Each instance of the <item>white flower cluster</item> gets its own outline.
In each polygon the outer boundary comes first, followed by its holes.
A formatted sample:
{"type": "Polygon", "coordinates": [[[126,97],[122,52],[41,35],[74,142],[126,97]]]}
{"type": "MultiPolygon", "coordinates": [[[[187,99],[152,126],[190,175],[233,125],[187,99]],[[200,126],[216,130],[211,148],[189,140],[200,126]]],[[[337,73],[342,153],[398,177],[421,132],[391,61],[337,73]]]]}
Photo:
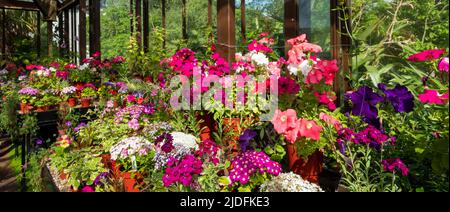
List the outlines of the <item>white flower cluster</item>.
{"type": "Polygon", "coordinates": [[[176,146],[183,146],[190,149],[194,150],[198,150],[197,138],[194,136],[179,132],[173,132],[171,134],[173,138],[173,145],[176,146]]]}
{"type": "Polygon", "coordinates": [[[300,70],[304,77],[307,77],[312,70],[313,64],[316,64],[317,62],[310,60],[305,60],[300,64],[291,64],[287,67],[290,73],[293,75],[297,76],[300,70]]]}
{"type": "Polygon", "coordinates": [[[68,95],[66,94],[72,94],[76,92],[77,88],[73,86],[68,86],[70,87],[66,87],[62,89],[62,94],[68,95]]]}
{"type": "Polygon", "coordinates": [[[302,179],[302,177],[298,175],[291,172],[292,173],[284,173],[279,175],[279,176],[272,178],[272,180],[267,182],[262,185],[261,186],[260,191],[263,192],[323,192],[323,191],[319,186],[309,182],[302,179]]]}
{"type": "Polygon", "coordinates": [[[261,66],[268,66],[269,64],[269,60],[268,58],[264,53],[260,52],[256,53],[252,52],[251,57],[251,59],[256,65],[261,66]]]}
{"type": "Polygon", "coordinates": [[[110,149],[111,157],[112,160],[123,159],[125,159],[133,157],[139,155],[139,156],[143,156],[147,155],[149,151],[155,150],[155,148],[153,144],[147,140],[141,137],[132,137],[124,139],[115,145],[110,149]]]}

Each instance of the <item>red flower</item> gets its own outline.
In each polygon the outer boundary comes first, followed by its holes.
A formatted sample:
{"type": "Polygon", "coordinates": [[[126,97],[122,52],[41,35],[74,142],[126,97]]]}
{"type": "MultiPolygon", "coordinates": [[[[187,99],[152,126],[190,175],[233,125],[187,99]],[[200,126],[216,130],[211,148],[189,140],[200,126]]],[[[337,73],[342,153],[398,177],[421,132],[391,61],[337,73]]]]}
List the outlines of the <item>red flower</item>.
{"type": "Polygon", "coordinates": [[[137,104],[142,105],[144,103],[145,99],[141,97],[142,98],[138,98],[137,100],[137,104]]]}
{"type": "Polygon", "coordinates": [[[321,93],[315,92],[314,94],[318,99],[319,103],[325,105],[331,110],[335,110],[336,108],[336,106],[334,102],[337,98],[333,92],[325,92],[321,93]]]}
{"type": "Polygon", "coordinates": [[[414,62],[420,62],[434,60],[439,59],[441,56],[445,51],[444,49],[435,49],[433,50],[426,50],[422,52],[415,54],[409,57],[408,60],[414,62]]]}

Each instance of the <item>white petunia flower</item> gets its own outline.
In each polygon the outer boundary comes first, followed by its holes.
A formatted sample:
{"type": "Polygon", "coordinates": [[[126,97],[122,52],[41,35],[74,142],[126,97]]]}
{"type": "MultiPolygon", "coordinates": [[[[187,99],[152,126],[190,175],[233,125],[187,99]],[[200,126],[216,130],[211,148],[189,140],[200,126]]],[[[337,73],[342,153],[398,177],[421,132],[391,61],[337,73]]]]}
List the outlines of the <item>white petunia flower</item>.
{"type": "Polygon", "coordinates": [[[269,60],[266,55],[260,52],[256,54],[253,54],[251,57],[252,61],[256,63],[257,65],[261,66],[265,66],[269,65],[269,60]]]}

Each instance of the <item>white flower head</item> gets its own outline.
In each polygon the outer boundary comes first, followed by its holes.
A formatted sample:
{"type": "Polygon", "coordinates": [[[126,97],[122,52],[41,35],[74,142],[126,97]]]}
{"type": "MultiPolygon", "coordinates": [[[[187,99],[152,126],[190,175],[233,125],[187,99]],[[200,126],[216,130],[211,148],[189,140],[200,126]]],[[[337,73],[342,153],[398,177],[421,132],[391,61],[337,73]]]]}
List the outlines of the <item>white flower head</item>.
{"type": "Polygon", "coordinates": [[[251,60],[255,63],[257,64],[255,65],[264,66],[268,66],[269,64],[269,60],[266,55],[260,52],[255,54],[254,53],[251,57],[251,60]]]}
{"type": "Polygon", "coordinates": [[[171,134],[173,138],[173,144],[176,146],[183,146],[189,148],[189,149],[198,150],[197,138],[195,136],[187,134],[180,132],[173,132],[171,134]]]}
{"type": "Polygon", "coordinates": [[[300,71],[300,65],[296,64],[289,64],[289,66],[287,67],[291,75],[293,75],[297,76],[298,74],[299,69],[300,71]]]}
{"type": "Polygon", "coordinates": [[[84,70],[88,68],[89,68],[89,64],[87,63],[84,64],[79,67],[79,70],[84,70]]]}
{"type": "Polygon", "coordinates": [[[306,77],[308,76],[312,69],[312,65],[311,67],[310,62],[309,60],[304,60],[300,65],[299,67],[303,75],[306,77]]]}

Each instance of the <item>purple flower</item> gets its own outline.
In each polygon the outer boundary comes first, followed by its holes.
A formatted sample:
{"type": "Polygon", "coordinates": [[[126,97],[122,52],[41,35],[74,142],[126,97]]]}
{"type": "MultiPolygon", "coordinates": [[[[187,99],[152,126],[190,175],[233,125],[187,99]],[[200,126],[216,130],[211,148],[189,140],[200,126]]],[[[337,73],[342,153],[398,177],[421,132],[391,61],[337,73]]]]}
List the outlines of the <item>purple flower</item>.
{"type": "Polygon", "coordinates": [[[39,90],[38,89],[30,88],[24,88],[20,90],[19,93],[19,94],[24,95],[34,96],[38,94],[39,92],[39,90]]]}
{"type": "Polygon", "coordinates": [[[44,143],[42,139],[36,139],[35,141],[36,145],[40,146],[41,145],[44,143]]]}
{"type": "Polygon", "coordinates": [[[74,130],[76,132],[78,132],[84,127],[88,125],[85,123],[80,123],[74,130]]]}
{"type": "Polygon", "coordinates": [[[72,126],[72,122],[68,121],[64,124],[68,127],[71,127],[72,126]]]}
{"type": "Polygon", "coordinates": [[[166,153],[170,153],[175,147],[174,148],[173,143],[172,141],[168,141],[166,142],[162,145],[161,150],[166,153]]]}
{"type": "Polygon", "coordinates": [[[385,93],[386,97],[393,106],[396,112],[402,113],[404,112],[408,113],[414,110],[414,97],[412,93],[404,86],[398,85],[393,89],[392,90],[388,90],[384,84],[380,84],[379,86],[381,90],[385,93]]]}
{"type": "Polygon", "coordinates": [[[401,171],[403,176],[407,176],[409,172],[409,170],[407,166],[398,158],[394,158],[396,159],[391,159],[383,160],[382,163],[384,167],[384,170],[387,171],[391,172],[395,172],[396,167],[397,168],[401,171]]]}
{"type": "Polygon", "coordinates": [[[257,135],[258,134],[254,131],[249,129],[242,134],[239,139],[241,148],[243,152],[246,152],[251,140],[253,140],[257,135]]]}
{"type": "Polygon", "coordinates": [[[104,179],[108,179],[106,178],[110,175],[109,174],[108,172],[104,172],[100,174],[99,174],[94,181],[93,184],[97,186],[100,185],[98,186],[102,186],[104,185],[101,181],[104,179]]]}
{"type": "Polygon", "coordinates": [[[372,90],[370,87],[365,86],[360,88],[357,91],[347,95],[347,98],[351,100],[353,104],[353,109],[352,111],[354,115],[361,116],[370,119],[377,119],[378,117],[378,110],[376,106],[379,103],[383,101],[383,98],[372,90]]]}

